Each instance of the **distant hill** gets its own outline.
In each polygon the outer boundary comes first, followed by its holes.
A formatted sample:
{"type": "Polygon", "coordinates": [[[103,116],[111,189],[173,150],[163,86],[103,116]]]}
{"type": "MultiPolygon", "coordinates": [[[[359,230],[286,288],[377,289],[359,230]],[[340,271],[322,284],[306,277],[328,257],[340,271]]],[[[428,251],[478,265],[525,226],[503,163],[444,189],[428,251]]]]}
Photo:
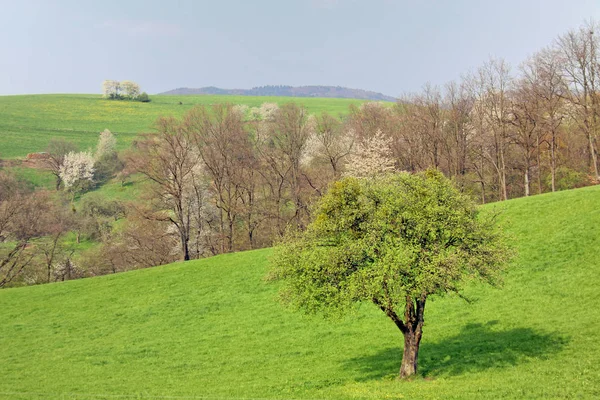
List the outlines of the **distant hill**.
{"type": "Polygon", "coordinates": [[[159,95],[234,95],[257,96],[277,96],[300,97],[339,98],[359,99],[366,100],[395,102],[396,98],[379,93],[360,89],[353,89],[337,86],[297,86],[270,85],[268,86],[255,87],[251,89],[224,89],[215,87],[191,88],[181,88],[170,90],[159,95]]]}

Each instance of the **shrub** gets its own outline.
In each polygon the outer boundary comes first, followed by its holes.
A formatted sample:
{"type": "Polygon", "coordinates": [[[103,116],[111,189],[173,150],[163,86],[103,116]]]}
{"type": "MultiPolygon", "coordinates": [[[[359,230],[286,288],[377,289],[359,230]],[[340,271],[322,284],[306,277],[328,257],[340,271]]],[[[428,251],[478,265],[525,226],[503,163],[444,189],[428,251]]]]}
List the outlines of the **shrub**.
{"type": "MultiPolygon", "coordinates": [[[[559,167],[556,171],[556,179],[555,183],[556,187],[556,190],[564,190],[582,187],[589,185],[589,180],[588,176],[584,173],[576,171],[567,167],[559,167]]],[[[551,187],[551,174],[548,174],[546,178],[546,183],[548,187],[551,187]]]]}
{"type": "Polygon", "coordinates": [[[139,96],[137,96],[136,100],[141,102],[145,102],[146,103],[151,101],[151,100],[146,92],[142,92],[139,96]]]}

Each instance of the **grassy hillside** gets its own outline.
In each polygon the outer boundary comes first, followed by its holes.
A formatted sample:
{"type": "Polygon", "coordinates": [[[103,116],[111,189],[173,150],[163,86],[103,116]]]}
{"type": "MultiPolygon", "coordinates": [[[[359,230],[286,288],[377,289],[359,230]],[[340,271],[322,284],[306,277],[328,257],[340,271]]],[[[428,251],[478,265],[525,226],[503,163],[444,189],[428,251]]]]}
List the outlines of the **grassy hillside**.
{"type": "Polygon", "coordinates": [[[257,106],[265,102],[283,103],[293,101],[305,105],[310,113],[328,112],[334,115],[347,113],[349,104],[361,104],[362,100],[337,99],[269,97],[227,96],[151,96],[152,102],[148,103],[103,100],[99,95],[24,95],[20,96],[0,96],[0,158],[17,158],[26,156],[30,152],[42,151],[52,137],[60,137],[78,144],[82,150],[94,146],[99,132],[107,128],[118,135],[120,148],[126,147],[138,133],[150,131],[153,123],[158,117],[172,115],[179,116],[195,105],[200,104],[230,103],[257,106]]]}
{"type": "Polygon", "coordinates": [[[253,251],[92,279],[0,291],[0,398],[16,399],[161,398],[329,398],[418,399],[511,398],[600,398],[600,186],[514,200],[493,207],[506,207],[502,218],[515,239],[520,254],[506,278],[503,290],[474,286],[466,291],[475,301],[469,304],[453,296],[429,302],[420,359],[422,377],[410,382],[395,381],[401,357],[401,335],[390,321],[371,305],[366,304],[353,316],[336,322],[305,317],[282,308],[275,300],[277,286],[264,281],[270,250],[253,251]]]}

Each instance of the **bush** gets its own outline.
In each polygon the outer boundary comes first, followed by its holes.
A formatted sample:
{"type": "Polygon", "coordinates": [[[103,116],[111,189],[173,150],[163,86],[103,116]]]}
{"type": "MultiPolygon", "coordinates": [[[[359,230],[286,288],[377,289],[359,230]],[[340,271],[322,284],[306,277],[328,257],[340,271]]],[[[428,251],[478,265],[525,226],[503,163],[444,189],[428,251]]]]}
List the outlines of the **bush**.
{"type": "MultiPolygon", "coordinates": [[[[589,185],[589,180],[588,176],[584,173],[579,172],[574,170],[567,167],[559,167],[556,171],[556,179],[555,183],[557,191],[583,187],[589,185]]],[[[551,174],[548,174],[545,181],[548,187],[551,187],[551,182],[552,178],[551,174]]]]}
{"type": "Polygon", "coordinates": [[[118,156],[116,152],[106,154],[102,155],[94,164],[94,178],[95,182],[99,183],[103,183],[109,180],[122,170],[124,167],[124,163],[118,156]]]}
{"type": "Polygon", "coordinates": [[[146,92],[142,92],[136,99],[137,101],[144,102],[150,102],[151,100],[146,92]]]}

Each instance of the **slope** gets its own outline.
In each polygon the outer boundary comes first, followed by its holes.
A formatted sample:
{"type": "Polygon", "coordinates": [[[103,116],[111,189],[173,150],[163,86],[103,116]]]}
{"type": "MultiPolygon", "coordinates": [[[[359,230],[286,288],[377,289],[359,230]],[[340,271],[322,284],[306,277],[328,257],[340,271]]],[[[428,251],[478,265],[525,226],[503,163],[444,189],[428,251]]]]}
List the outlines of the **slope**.
{"type": "Polygon", "coordinates": [[[6,159],[24,157],[29,153],[43,151],[51,138],[59,137],[74,142],[83,150],[94,146],[99,132],[107,128],[117,134],[120,148],[126,148],[138,133],[151,131],[154,123],[159,116],[180,116],[195,105],[207,105],[219,103],[245,104],[249,106],[257,106],[265,102],[284,103],[294,101],[305,106],[312,113],[328,112],[334,115],[346,114],[350,104],[361,104],[362,100],[282,97],[222,96],[152,96],[150,103],[104,100],[98,95],[68,95],[42,95],[0,96],[0,158],[6,159]]]}
{"type": "Polygon", "coordinates": [[[599,398],[600,392],[600,186],[519,199],[487,207],[504,209],[501,219],[515,239],[520,255],[507,275],[502,290],[473,285],[466,290],[472,304],[451,296],[429,303],[420,360],[422,377],[408,383],[395,380],[401,356],[401,335],[380,311],[366,304],[351,317],[337,321],[309,318],[283,309],[275,302],[277,286],[264,281],[270,250],[251,251],[92,279],[0,291],[0,398],[16,399],[161,398],[394,398],[462,399],[467,398],[599,398]]]}

